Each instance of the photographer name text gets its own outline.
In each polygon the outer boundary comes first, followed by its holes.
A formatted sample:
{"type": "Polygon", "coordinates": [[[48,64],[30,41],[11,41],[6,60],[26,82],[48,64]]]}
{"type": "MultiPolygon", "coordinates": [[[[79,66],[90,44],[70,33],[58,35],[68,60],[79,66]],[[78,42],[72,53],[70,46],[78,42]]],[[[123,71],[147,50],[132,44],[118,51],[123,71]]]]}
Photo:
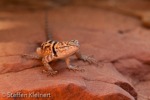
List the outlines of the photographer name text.
{"type": "Polygon", "coordinates": [[[19,92],[15,93],[11,93],[10,92],[6,93],[2,93],[2,97],[15,98],[29,98],[27,97],[36,98],[41,98],[39,97],[46,98],[51,98],[51,94],[50,93],[44,94],[38,92],[34,93],[35,92],[29,92],[28,94],[19,92]]]}

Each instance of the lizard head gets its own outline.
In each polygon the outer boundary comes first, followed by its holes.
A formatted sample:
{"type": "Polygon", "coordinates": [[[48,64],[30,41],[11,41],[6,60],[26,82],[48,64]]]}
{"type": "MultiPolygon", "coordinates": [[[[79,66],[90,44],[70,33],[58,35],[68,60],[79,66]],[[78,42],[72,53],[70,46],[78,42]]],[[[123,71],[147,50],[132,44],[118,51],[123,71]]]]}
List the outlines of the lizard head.
{"type": "Polygon", "coordinates": [[[80,47],[79,44],[78,40],[75,39],[73,40],[68,41],[68,44],[71,46],[75,46],[79,48],[80,47]]]}
{"type": "Polygon", "coordinates": [[[78,40],[74,39],[75,40],[72,40],[65,42],[65,47],[69,48],[68,49],[67,52],[73,53],[77,51],[78,49],[79,51],[79,46],[80,48],[78,40]]]}
{"type": "Polygon", "coordinates": [[[54,46],[55,48],[56,53],[57,57],[62,58],[68,57],[69,56],[73,54],[77,51],[78,51],[80,46],[79,45],[78,40],[71,40],[69,41],[59,42],[54,46]]]}

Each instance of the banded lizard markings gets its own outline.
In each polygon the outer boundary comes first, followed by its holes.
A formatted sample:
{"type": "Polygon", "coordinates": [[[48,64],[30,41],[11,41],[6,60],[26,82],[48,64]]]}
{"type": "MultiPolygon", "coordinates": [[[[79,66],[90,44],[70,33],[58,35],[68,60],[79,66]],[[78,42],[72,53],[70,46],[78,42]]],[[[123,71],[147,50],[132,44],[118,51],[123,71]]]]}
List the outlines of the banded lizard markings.
{"type": "Polygon", "coordinates": [[[77,41],[76,39],[68,41],[60,42],[55,41],[52,37],[52,35],[49,30],[48,21],[48,11],[47,9],[45,19],[46,31],[47,39],[48,39],[47,41],[42,43],[41,46],[36,49],[36,51],[39,56],[29,55],[31,54],[25,54],[21,56],[24,57],[34,59],[42,60],[43,63],[45,68],[42,72],[46,73],[48,75],[52,75],[52,76],[56,74],[57,72],[58,71],[54,71],[49,64],[49,62],[52,62],[53,60],[60,59],[65,59],[65,61],[69,70],[80,71],[84,71],[84,69],[80,69],[76,66],[74,66],[70,65],[69,56],[74,55],[76,55],[77,58],[84,61],[88,61],[87,62],[96,64],[98,67],[98,61],[93,58],[90,57],[92,56],[88,56],[82,55],[80,51],[79,50],[80,46],[79,45],[78,39],[77,41]]]}

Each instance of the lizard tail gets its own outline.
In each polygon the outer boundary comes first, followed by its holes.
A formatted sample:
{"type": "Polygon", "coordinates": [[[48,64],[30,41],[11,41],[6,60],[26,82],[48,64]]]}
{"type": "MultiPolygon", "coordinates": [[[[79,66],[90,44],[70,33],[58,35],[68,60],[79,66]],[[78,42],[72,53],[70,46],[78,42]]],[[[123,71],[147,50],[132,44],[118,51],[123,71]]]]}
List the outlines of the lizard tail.
{"type": "Polygon", "coordinates": [[[53,40],[52,34],[51,33],[49,29],[48,20],[48,9],[46,10],[45,21],[45,28],[47,29],[45,29],[47,37],[47,40],[53,40]]]}

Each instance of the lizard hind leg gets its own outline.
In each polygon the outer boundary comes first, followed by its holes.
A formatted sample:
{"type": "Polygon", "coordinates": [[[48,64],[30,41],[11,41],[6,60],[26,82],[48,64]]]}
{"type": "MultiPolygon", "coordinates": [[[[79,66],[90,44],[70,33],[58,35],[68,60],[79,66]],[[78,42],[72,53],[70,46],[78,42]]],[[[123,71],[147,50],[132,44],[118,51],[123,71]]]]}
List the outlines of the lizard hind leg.
{"type": "Polygon", "coordinates": [[[65,60],[68,68],[69,70],[78,71],[84,71],[84,69],[79,69],[77,65],[75,66],[70,65],[69,61],[69,57],[68,56],[65,60]]]}
{"type": "Polygon", "coordinates": [[[33,59],[38,60],[42,60],[42,57],[33,55],[27,54],[23,54],[22,57],[28,59],[33,59]]]}

